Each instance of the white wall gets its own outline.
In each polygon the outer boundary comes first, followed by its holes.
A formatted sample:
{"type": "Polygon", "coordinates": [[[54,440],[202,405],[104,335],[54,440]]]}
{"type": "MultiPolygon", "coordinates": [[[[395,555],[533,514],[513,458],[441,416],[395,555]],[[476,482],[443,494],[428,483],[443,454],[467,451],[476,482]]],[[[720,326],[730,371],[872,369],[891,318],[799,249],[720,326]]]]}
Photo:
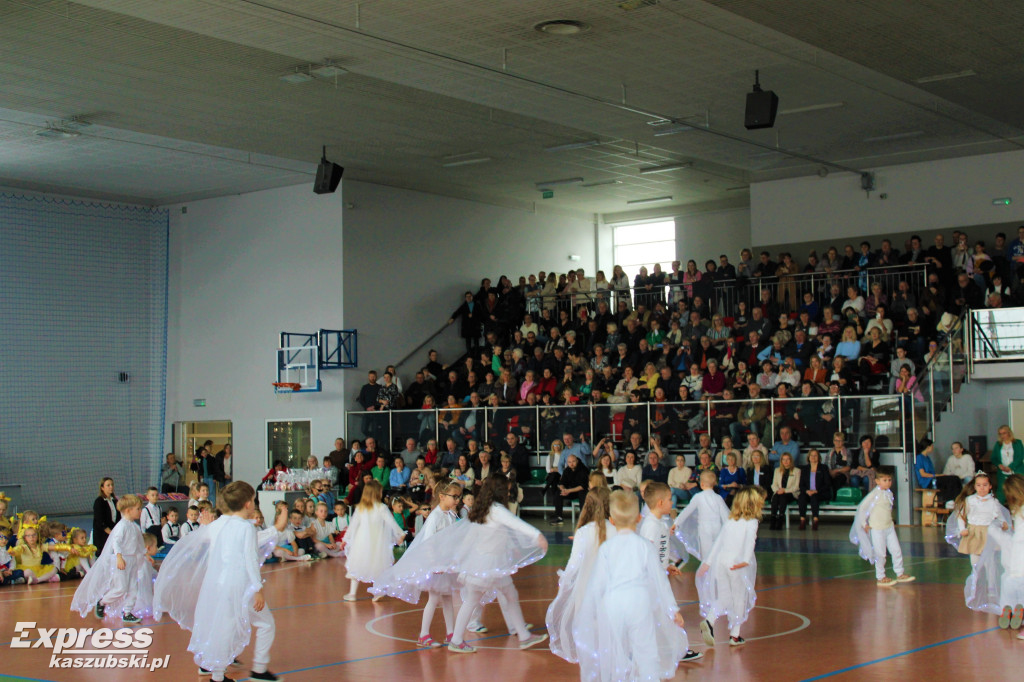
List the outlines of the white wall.
{"type": "Polygon", "coordinates": [[[170,447],[170,424],[177,421],[230,420],[233,425],[235,479],[257,483],[267,469],[266,419],[311,418],[312,451],[322,457],[332,449],[334,437],[343,434],[344,371],[323,372],[323,393],[301,393],[285,398],[275,396],[271,384],[276,378],[275,355],[281,331],[314,332],[321,328],[343,328],[343,265],[342,194],[315,196],[308,184],[189,203],[183,215],[180,205],[171,207],[168,357],[168,451],[170,447]],[[192,407],[193,398],[206,398],[206,408],[192,407]]]}
{"type": "Polygon", "coordinates": [[[811,241],[846,235],[872,236],[907,231],[933,232],[942,229],[1024,220],[1024,197],[1021,180],[1024,175],[1024,151],[1020,151],[870,169],[875,171],[877,189],[868,196],[860,188],[859,175],[835,172],[822,179],[816,176],[752,184],[751,190],[752,241],[754,246],[811,241]],[[1009,196],[1014,201],[1010,206],[994,206],[992,199],[1009,196]]]}
{"type": "Polygon", "coordinates": [[[703,271],[705,262],[711,258],[718,266],[720,254],[727,254],[732,264],[738,262],[740,249],[750,247],[751,231],[751,212],[749,208],[741,208],[681,215],[676,217],[676,246],[677,256],[682,262],[683,270],[688,259],[696,260],[698,270],[703,271]]]}
{"type": "MultiPolygon", "coordinates": [[[[996,367],[1011,378],[996,380],[975,379],[969,384],[963,384],[960,390],[954,397],[954,410],[944,412],[936,426],[934,438],[937,456],[933,457],[936,462],[937,469],[941,470],[953,442],[960,441],[967,448],[969,435],[987,435],[989,450],[994,446],[998,427],[1009,423],[1009,399],[1024,399],[1024,384],[1020,377],[1021,363],[1001,363],[996,367]]],[[[1015,437],[1020,438],[1023,434],[1015,431],[1015,437]]],[[[1021,432],[1021,425],[1016,426],[1021,432]]]]}
{"type": "MultiPolygon", "coordinates": [[[[517,283],[519,276],[544,270],[561,273],[582,266],[591,277],[596,270],[597,239],[593,219],[549,214],[540,214],[367,183],[345,182],[345,213],[344,292],[347,325],[359,329],[359,378],[350,383],[348,401],[352,404],[368,369],[394,364],[443,325],[462,300],[464,290],[477,291],[482,277],[490,277],[495,284],[503,273],[517,283]],[[569,254],[580,255],[580,261],[569,261],[569,254]]],[[[429,345],[438,348],[442,362],[451,361],[465,350],[455,323],[429,345]]],[[[426,360],[426,347],[398,371],[405,383],[426,360]]]]}

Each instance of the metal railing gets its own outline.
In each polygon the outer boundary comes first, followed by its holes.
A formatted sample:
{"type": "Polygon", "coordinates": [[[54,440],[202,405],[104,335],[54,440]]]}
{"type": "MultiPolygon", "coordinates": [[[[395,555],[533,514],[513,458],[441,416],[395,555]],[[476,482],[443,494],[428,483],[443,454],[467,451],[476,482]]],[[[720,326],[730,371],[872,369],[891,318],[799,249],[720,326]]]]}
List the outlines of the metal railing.
{"type": "MultiPolygon", "coordinates": [[[[628,432],[639,431],[646,445],[656,433],[669,451],[695,450],[699,432],[709,432],[714,443],[720,446],[722,437],[744,434],[746,427],[735,428],[739,418],[724,418],[734,406],[737,413],[751,403],[762,409],[762,422],[755,425],[763,442],[769,447],[778,439],[778,430],[787,425],[794,430],[794,439],[803,445],[820,443],[829,448],[834,431],[847,432],[847,446],[854,447],[860,435],[871,434],[879,446],[913,453],[915,439],[911,405],[896,395],[838,396],[673,402],[598,403],[567,406],[542,404],[502,407],[467,407],[376,412],[354,411],[345,414],[349,442],[372,437],[392,451],[400,451],[409,437],[422,448],[428,440],[435,440],[442,452],[449,436],[464,450],[466,441],[503,440],[511,431],[537,458],[549,451],[551,443],[567,432],[593,443],[605,437],[628,442],[628,432]],[[835,427],[821,416],[831,414],[835,427]],[[822,408],[824,402],[832,403],[827,411],[822,408]]],[[[735,448],[742,450],[746,444],[734,441],[735,448]]]]}
{"type": "Polygon", "coordinates": [[[974,310],[967,316],[965,335],[971,366],[976,362],[1016,360],[1024,359],[1024,307],[974,310]]]}
{"type": "Polygon", "coordinates": [[[575,313],[581,305],[592,309],[599,301],[607,302],[610,312],[616,313],[619,300],[626,301],[630,309],[641,303],[650,311],[659,301],[672,310],[678,301],[685,300],[689,304],[701,291],[705,292],[710,310],[728,316],[734,313],[740,300],[751,305],[761,300],[762,292],[767,290],[782,312],[795,313],[803,303],[803,293],[810,292],[819,304],[826,300],[833,284],[839,285],[841,296],[845,299],[847,286],[854,284],[867,298],[874,283],[881,283],[883,292],[891,299],[901,280],[908,283],[910,292],[916,298],[927,285],[926,265],[909,264],[854,270],[837,270],[766,277],[743,277],[725,280],[716,278],[711,287],[699,282],[678,281],[666,273],[665,281],[649,288],[645,286],[614,287],[610,282],[602,282],[599,290],[594,278],[588,278],[590,288],[583,290],[565,290],[555,293],[533,293],[524,299],[525,310],[536,317],[545,309],[551,310],[556,322],[562,310],[567,312],[571,321],[575,321],[575,313]]]}

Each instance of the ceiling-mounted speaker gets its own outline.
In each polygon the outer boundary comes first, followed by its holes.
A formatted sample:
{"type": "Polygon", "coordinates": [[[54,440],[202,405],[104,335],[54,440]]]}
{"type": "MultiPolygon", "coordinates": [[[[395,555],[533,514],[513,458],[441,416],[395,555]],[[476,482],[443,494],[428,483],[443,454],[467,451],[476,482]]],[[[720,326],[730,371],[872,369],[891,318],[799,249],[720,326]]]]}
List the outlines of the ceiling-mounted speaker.
{"type": "Polygon", "coordinates": [[[326,159],[326,147],[324,147],[322,158],[318,166],[314,186],[314,192],[317,194],[326,194],[335,192],[340,183],[344,171],[343,167],[326,159]]]}
{"type": "Polygon", "coordinates": [[[752,91],[746,95],[745,126],[748,130],[768,128],[773,128],[778,109],[779,99],[773,91],[763,91],[759,84],[759,72],[755,70],[755,83],[752,91]]]}

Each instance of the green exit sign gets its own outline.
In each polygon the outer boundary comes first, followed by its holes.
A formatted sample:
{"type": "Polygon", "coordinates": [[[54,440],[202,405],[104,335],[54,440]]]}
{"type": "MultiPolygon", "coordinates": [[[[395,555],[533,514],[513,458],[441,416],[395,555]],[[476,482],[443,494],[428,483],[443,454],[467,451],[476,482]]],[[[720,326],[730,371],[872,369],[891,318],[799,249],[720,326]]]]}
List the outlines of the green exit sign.
{"type": "Polygon", "coordinates": [[[194,399],[193,402],[194,407],[205,407],[206,405],[206,400],[201,398],[199,399],[194,399]]]}
{"type": "Polygon", "coordinates": [[[1012,203],[1012,199],[1009,197],[999,197],[1001,198],[996,198],[992,200],[992,205],[1009,205],[1012,203]]]}
{"type": "Polygon", "coordinates": [[[542,193],[542,199],[548,199],[553,198],[554,194],[553,190],[543,190],[542,193]]]}

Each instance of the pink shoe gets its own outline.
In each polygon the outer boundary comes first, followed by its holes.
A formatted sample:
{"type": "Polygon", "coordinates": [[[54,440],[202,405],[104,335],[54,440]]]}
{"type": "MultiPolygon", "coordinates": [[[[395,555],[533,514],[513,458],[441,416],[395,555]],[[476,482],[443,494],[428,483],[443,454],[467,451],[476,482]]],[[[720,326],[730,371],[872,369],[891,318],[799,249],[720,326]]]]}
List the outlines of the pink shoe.
{"type": "Polygon", "coordinates": [[[442,645],[434,641],[430,635],[426,635],[417,639],[417,646],[425,648],[438,648],[442,645]]]}
{"type": "Polygon", "coordinates": [[[49,578],[47,582],[52,582],[50,583],[56,582],[60,582],[60,575],[56,574],[49,578]]]}

